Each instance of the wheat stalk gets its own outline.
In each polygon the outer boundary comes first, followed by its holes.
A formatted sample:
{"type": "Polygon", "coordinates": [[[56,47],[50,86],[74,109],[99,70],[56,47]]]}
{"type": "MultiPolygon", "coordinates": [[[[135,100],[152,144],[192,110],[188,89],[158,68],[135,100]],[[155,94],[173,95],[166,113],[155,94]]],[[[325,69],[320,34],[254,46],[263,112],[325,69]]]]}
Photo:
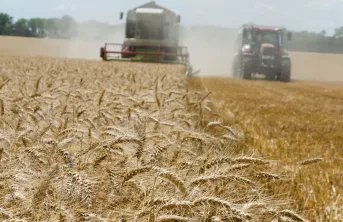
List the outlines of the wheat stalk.
{"type": "Polygon", "coordinates": [[[173,184],[185,195],[187,194],[186,186],[185,185],[183,181],[174,173],[168,170],[160,168],[154,167],[153,170],[157,172],[158,172],[158,176],[163,178],[166,179],[173,184]]]}
{"type": "Polygon", "coordinates": [[[38,205],[43,201],[44,198],[43,193],[47,190],[49,186],[51,181],[53,178],[57,173],[59,168],[58,169],[58,165],[56,165],[48,174],[37,188],[34,194],[32,204],[34,208],[39,206],[38,205]]]}
{"type": "Polygon", "coordinates": [[[1,163],[3,152],[4,154],[4,149],[2,148],[0,148],[0,161],[1,163]]]}

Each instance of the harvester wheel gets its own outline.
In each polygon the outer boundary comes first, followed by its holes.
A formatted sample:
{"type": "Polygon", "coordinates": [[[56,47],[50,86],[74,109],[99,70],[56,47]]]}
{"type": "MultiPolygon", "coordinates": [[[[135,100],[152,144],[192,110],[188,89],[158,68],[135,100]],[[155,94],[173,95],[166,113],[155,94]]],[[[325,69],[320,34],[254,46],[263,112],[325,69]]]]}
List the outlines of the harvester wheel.
{"type": "Polygon", "coordinates": [[[238,75],[238,71],[237,64],[238,63],[234,62],[232,64],[231,70],[231,74],[233,78],[237,78],[238,77],[237,73],[238,75]]]}
{"type": "Polygon", "coordinates": [[[104,61],[104,47],[101,47],[100,50],[100,56],[104,61]]]}

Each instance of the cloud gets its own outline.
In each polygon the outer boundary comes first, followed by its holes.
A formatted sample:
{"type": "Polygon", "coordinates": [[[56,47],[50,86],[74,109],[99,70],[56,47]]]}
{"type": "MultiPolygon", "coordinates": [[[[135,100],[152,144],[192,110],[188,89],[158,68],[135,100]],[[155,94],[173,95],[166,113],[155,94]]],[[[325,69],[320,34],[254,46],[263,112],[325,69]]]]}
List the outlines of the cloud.
{"type": "Polygon", "coordinates": [[[74,5],[70,4],[66,4],[62,3],[62,4],[57,5],[55,8],[56,11],[69,12],[75,11],[76,7],[74,5]]]}
{"type": "Polygon", "coordinates": [[[60,11],[58,10],[64,10],[66,6],[64,5],[66,4],[61,4],[57,6],[56,9],[56,10],[60,11]]]}
{"type": "Polygon", "coordinates": [[[306,2],[305,7],[318,10],[325,10],[332,9],[343,8],[343,0],[328,0],[322,1],[316,0],[314,1],[306,2]]]}
{"type": "Polygon", "coordinates": [[[256,2],[254,4],[254,8],[259,9],[267,10],[271,10],[275,8],[272,4],[268,4],[261,1],[256,2]]]}

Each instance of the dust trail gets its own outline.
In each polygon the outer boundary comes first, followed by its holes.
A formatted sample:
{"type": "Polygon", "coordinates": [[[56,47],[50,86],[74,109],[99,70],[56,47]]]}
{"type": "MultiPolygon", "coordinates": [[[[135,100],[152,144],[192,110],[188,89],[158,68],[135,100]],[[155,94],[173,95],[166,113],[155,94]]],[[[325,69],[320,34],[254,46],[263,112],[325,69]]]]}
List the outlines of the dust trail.
{"type": "Polygon", "coordinates": [[[201,73],[198,75],[205,76],[218,76],[231,77],[231,63],[233,52],[233,44],[234,38],[233,33],[231,29],[217,27],[207,26],[194,26],[189,28],[184,28],[181,33],[181,44],[182,44],[188,47],[190,55],[190,60],[195,70],[196,69],[201,69],[201,73]]]}
{"type": "MultiPolygon", "coordinates": [[[[231,77],[231,62],[233,51],[233,47],[232,47],[234,39],[232,29],[208,26],[193,26],[189,27],[180,27],[180,45],[187,46],[190,54],[190,59],[194,69],[201,69],[200,75],[209,76],[222,76],[231,77]]],[[[100,47],[106,42],[122,43],[124,40],[124,34],[125,28],[124,24],[118,26],[102,24],[95,22],[85,22],[77,26],[77,35],[73,41],[69,43],[69,47],[67,55],[68,58],[77,58],[100,59],[99,52],[100,47]]]]}
{"type": "Polygon", "coordinates": [[[125,28],[124,25],[113,25],[100,23],[93,21],[89,21],[87,22],[79,23],[76,28],[76,32],[77,34],[74,38],[69,44],[67,55],[68,58],[72,58],[95,59],[100,60],[100,47],[104,46],[105,43],[122,43],[124,39],[124,32],[125,28]]]}

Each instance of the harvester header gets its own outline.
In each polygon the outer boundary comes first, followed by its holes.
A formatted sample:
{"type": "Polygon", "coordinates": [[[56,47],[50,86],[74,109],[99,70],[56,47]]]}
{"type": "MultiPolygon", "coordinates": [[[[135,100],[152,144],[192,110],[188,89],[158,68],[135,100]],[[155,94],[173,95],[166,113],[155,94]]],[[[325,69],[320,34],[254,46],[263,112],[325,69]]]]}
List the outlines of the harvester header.
{"type": "MultiPolygon", "coordinates": [[[[189,55],[187,47],[179,45],[179,24],[181,21],[181,17],[170,10],[158,5],[153,1],[129,10],[126,14],[125,35],[125,39],[123,43],[105,43],[105,46],[101,48],[101,58],[105,61],[114,60],[148,62],[185,64],[189,73],[191,73],[191,67],[189,61],[189,55]]],[[[120,12],[120,19],[124,19],[124,13],[120,12]]]]}

